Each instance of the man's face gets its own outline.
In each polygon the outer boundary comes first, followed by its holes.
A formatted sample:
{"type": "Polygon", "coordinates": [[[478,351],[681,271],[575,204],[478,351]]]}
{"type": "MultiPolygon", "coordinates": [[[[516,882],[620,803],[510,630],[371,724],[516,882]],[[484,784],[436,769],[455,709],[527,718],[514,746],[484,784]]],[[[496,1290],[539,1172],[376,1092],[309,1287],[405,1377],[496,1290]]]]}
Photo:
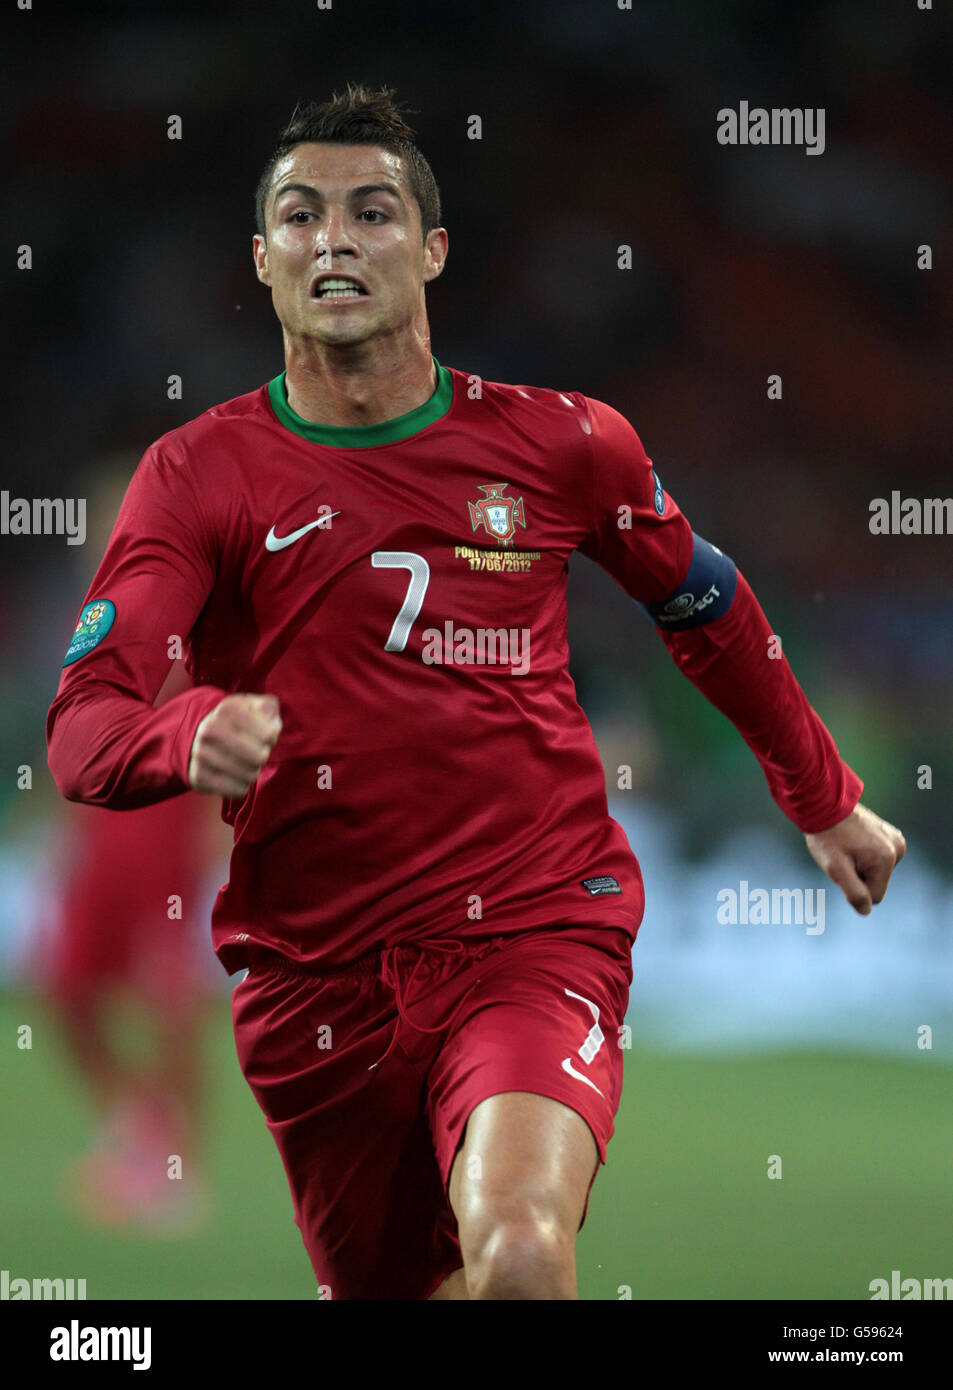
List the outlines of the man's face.
{"type": "Polygon", "coordinates": [[[423,286],[441,272],[448,240],[443,229],[433,229],[422,243],[419,207],[409,188],[401,157],[378,147],[308,143],[297,146],[276,165],[265,207],[266,238],[254,236],[254,256],[258,278],[272,289],[275,312],[290,337],[312,337],[328,345],[357,343],[410,326],[423,306],[423,286]],[[361,292],[321,289],[322,281],[353,277],[361,292]]]}

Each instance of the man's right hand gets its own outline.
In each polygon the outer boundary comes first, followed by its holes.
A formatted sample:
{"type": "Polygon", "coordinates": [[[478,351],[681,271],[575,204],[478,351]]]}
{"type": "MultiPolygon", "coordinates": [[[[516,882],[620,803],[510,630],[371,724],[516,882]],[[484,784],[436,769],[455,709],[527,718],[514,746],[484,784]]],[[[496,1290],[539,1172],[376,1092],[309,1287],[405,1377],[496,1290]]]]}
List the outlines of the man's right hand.
{"type": "Polygon", "coordinates": [[[227,696],[199,724],[192,746],[188,771],[189,783],[194,790],[227,798],[243,798],[268,759],[282,728],[278,698],[273,695],[236,694],[227,696]]]}

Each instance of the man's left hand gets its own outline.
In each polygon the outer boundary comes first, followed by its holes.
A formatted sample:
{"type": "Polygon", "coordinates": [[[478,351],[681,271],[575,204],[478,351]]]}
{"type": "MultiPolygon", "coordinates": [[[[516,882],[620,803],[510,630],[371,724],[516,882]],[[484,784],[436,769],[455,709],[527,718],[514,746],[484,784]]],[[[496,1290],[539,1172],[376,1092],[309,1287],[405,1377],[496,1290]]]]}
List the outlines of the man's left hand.
{"type": "Polygon", "coordinates": [[[906,843],[902,833],[859,802],[849,816],[826,831],[806,834],[807,848],[818,865],[842,890],[851,906],[860,914],[867,915],[884,897],[891,874],[905,853],[906,843]]]}

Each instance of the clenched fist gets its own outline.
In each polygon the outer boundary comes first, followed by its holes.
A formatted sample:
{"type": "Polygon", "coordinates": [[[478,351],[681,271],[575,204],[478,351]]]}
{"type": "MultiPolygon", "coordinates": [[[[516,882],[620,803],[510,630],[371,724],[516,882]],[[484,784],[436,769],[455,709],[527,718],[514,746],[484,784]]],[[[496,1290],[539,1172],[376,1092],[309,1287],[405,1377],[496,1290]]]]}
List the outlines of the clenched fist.
{"type": "Polygon", "coordinates": [[[892,872],[905,853],[906,843],[902,833],[859,802],[850,815],[827,831],[805,835],[807,846],[813,858],[832,881],[840,887],[851,906],[862,915],[870,914],[873,905],[882,902],[892,872]]]}
{"type": "Polygon", "coordinates": [[[199,724],[192,746],[188,772],[190,785],[194,790],[227,798],[243,798],[268,759],[282,728],[278,698],[273,695],[236,694],[224,698],[199,724]]]}

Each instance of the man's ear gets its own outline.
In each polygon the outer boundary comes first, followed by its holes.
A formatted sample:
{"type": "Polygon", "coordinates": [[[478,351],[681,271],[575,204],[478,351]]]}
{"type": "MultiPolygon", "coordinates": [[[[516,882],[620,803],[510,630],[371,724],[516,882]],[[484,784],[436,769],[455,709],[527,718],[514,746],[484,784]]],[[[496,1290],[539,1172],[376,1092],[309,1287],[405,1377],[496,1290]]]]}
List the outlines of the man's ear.
{"type": "Polygon", "coordinates": [[[264,285],[272,287],[268,270],[267,255],[267,243],[265,237],[256,233],[253,238],[253,256],[257,277],[264,285]]]}
{"type": "Polygon", "coordinates": [[[424,280],[428,283],[439,276],[442,272],[448,251],[448,238],[445,228],[432,228],[426,239],[426,250],[424,280]]]}

